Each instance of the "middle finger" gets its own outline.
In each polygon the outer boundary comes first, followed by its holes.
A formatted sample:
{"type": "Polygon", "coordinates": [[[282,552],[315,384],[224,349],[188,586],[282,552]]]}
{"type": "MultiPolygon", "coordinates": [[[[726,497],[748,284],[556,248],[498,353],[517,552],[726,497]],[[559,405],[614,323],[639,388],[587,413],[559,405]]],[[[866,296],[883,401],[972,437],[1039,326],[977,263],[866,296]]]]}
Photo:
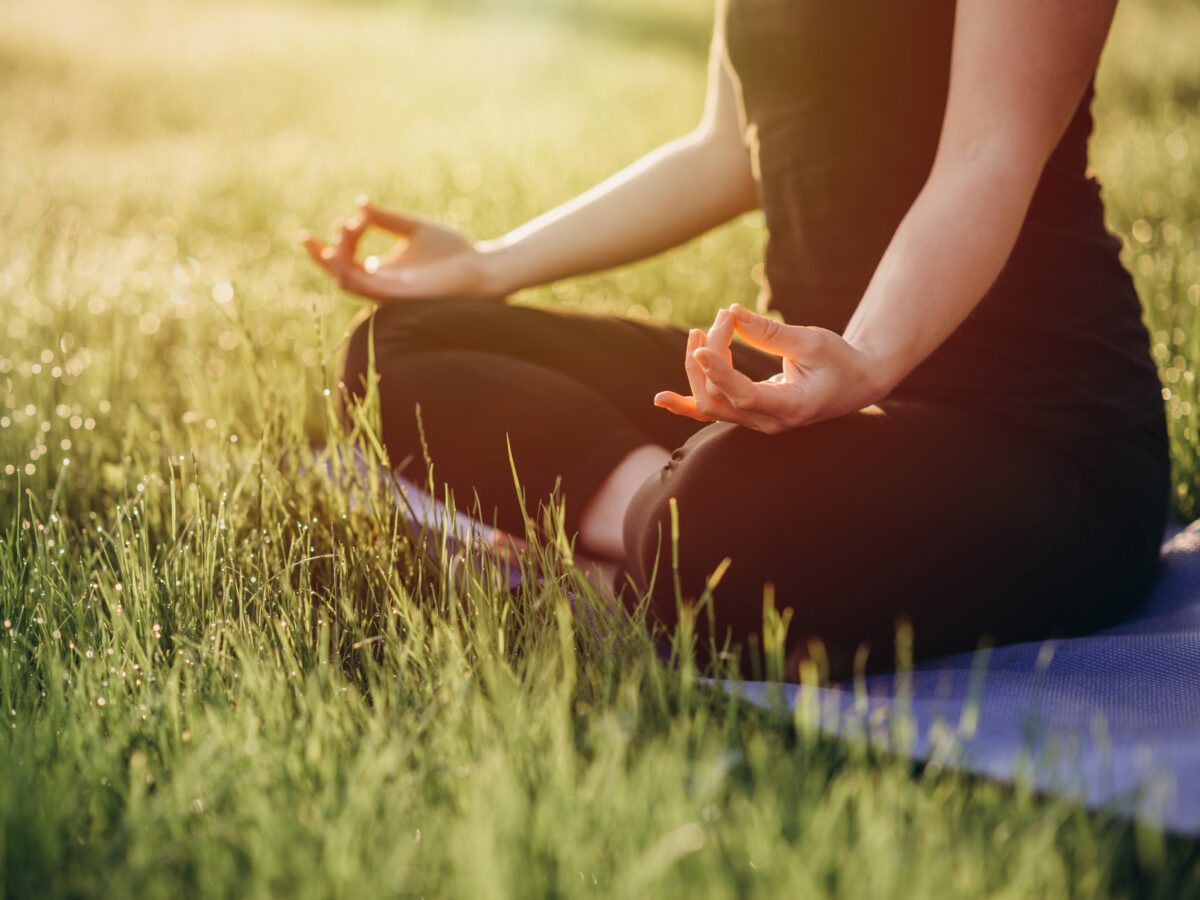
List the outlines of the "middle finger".
{"type": "Polygon", "coordinates": [[[367,227],[367,220],[365,216],[359,215],[348,222],[340,223],[338,230],[338,234],[336,246],[336,254],[342,262],[352,263],[355,259],[359,242],[367,227]]]}
{"type": "Polygon", "coordinates": [[[694,354],[705,376],[710,394],[727,405],[740,409],[754,409],[757,405],[759,387],[748,377],[736,369],[723,355],[709,347],[701,347],[694,354]]]}
{"type": "Polygon", "coordinates": [[[705,337],[704,346],[721,355],[724,360],[732,364],[731,345],[733,339],[735,320],[727,309],[720,309],[717,314],[713,324],[709,329],[705,337]]]}

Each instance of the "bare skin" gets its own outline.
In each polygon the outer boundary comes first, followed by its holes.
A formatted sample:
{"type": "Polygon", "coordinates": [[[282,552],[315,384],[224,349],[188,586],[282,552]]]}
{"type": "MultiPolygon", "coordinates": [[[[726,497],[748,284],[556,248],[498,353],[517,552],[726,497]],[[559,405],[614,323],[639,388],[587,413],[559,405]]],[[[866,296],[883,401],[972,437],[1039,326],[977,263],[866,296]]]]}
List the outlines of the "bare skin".
{"type": "MultiPolygon", "coordinates": [[[[720,311],[710,329],[691,332],[684,364],[692,394],[659,393],[652,401],[670,412],[703,422],[724,421],[770,434],[852,412],[881,400],[964,320],[995,280],[1014,245],[1043,168],[1093,74],[1111,22],[1116,0],[957,0],[949,93],[937,154],[926,183],[896,231],[845,332],[776,322],[735,304],[720,311]],[[734,336],[781,358],[780,373],[757,383],[733,368],[729,348],[734,336]]],[[[496,240],[475,242],[427,219],[385,210],[362,198],[357,217],[339,226],[331,246],[308,234],[301,239],[313,258],[347,290],[381,303],[417,298],[464,296],[500,298],[520,289],[639,260],[683,242],[756,206],[755,180],[739,121],[736,91],[719,31],[713,41],[705,115],[693,133],[664,145],[601,184],[496,240]],[[358,239],[369,226],[389,230],[401,240],[383,259],[357,260],[358,239]]],[[[647,445],[625,457],[586,506],[580,532],[582,548],[599,557],[623,559],[620,537],[625,510],[637,486],[665,461],[666,449],[647,445]]]]}
{"type": "Polygon", "coordinates": [[[648,444],[637,448],[628,454],[609,475],[583,509],[579,537],[583,547],[596,554],[612,560],[623,560],[625,556],[623,537],[624,517],[634,494],[647,479],[657,472],[669,461],[671,452],[664,447],[648,444]]]}
{"type": "MultiPolygon", "coordinates": [[[[623,526],[624,516],[634,494],[646,479],[658,472],[670,459],[671,452],[660,446],[648,444],[634,449],[617,465],[589,500],[581,514],[579,543],[585,552],[575,554],[575,562],[598,590],[612,591],[620,572],[619,563],[624,560],[623,526]]],[[[510,556],[526,551],[526,541],[496,529],[491,543],[497,552],[510,556]]]]}
{"type": "MultiPolygon", "coordinates": [[[[420,216],[390,211],[360,196],[356,215],[335,225],[335,238],[328,244],[309,232],[299,239],[313,258],[343,289],[379,303],[402,302],[407,298],[470,297],[501,299],[520,289],[639,260],[679,244],[756,207],[757,195],[748,152],[743,142],[734,86],[724,58],[723,44],[718,35],[710,60],[705,114],[695,131],[655,150],[598,186],[499,238],[473,242],[456,231],[420,216]],[[396,248],[383,257],[358,260],[358,243],[369,227],[384,230],[398,237],[396,248]],[[702,192],[694,189],[698,180],[707,186],[702,192]]],[[[620,462],[583,509],[578,545],[609,578],[624,555],[622,536],[624,512],[636,488],[668,460],[668,450],[648,444],[636,449],[620,462]]],[[[520,548],[521,539],[511,536],[500,540],[507,548],[520,548]]]]}

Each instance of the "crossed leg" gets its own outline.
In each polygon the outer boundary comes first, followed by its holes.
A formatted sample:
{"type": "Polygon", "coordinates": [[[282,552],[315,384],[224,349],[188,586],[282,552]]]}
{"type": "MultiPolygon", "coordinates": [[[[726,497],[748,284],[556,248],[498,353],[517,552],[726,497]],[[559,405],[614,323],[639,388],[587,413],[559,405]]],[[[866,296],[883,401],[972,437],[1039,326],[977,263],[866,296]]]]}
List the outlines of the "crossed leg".
{"type": "MultiPolygon", "coordinates": [[[[777,609],[792,611],[786,646],[793,661],[802,657],[812,637],[824,641],[834,672],[846,672],[860,643],[871,644],[871,666],[887,666],[897,619],[913,622],[917,657],[972,649],[983,634],[1002,641],[1098,628],[1135,593],[1153,570],[1155,544],[1131,541],[1117,511],[1073,462],[1034,435],[975,411],[915,400],[893,400],[845,417],[770,436],[722,423],[703,426],[652,407],[657,390],[688,391],[682,365],[686,332],[640,322],[478,301],[428,301],[385,306],[357,323],[348,347],[343,379],[347,402],[362,396],[372,338],[383,416],[383,439],[395,466],[423,456],[416,407],[438,481],[451,485],[459,506],[514,534],[524,533],[508,451],[529,504],[556,495],[565,505],[566,527],[593,554],[627,558],[628,571],[639,588],[651,593],[654,617],[670,626],[678,612],[669,544],[672,499],[679,518],[678,575],[683,598],[699,596],[708,577],[726,557],[732,561],[714,595],[716,636],[745,646],[761,633],[764,587],[771,584],[777,609]]],[[[738,344],[734,364],[756,379],[773,375],[777,361],[738,344]]]]}
{"type": "MultiPolygon", "coordinates": [[[[833,674],[848,674],[860,644],[869,645],[868,668],[892,666],[896,624],[905,620],[913,626],[916,659],[975,649],[984,636],[999,643],[1095,630],[1117,616],[1152,576],[1158,543],[1131,539],[1130,522],[1072,461],[1035,435],[977,412],[919,400],[889,400],[850,415],[771,436],[724,423],[705,426],[676,451],[659,475],[646,481],[632,501],[625,522],[629,570],[640,589],[651,592],[654,618],[671,625],[679,613],[671,560],[677,554],[680,595],[694,599],[724,559],[730,563],[713,595],[717,646],[727,636],[743,648],[762,634],[764,588],[770,584],[777,611],[790,610],[791,624],[785,644],[792,678],[812,639],[821,640],[833,674]],[[678,547],[670,548],[671,506],[675,505],[679,531],[678,547]]],[[[1164,492],[1156,474],[1135,489],[1150,497],[1164,492]]],[[[705,616],[696,621],[704,638],[705,616]]]]}

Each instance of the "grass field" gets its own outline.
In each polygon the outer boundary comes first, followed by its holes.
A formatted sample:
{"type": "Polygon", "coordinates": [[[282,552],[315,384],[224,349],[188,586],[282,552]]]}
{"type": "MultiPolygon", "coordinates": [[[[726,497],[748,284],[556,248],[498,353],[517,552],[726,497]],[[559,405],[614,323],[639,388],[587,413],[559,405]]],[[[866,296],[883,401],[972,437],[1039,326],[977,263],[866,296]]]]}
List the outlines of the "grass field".
{"type": "MultiPolygon", "coordinates": [[[[549,552],[527,563],[544,586],[504,592],[494,569],[419,560],[375,491],[354,506],[279,459],[331,433],[327,389],[345,324],[360,306],[330,288],[293,242],[302,225],[324,230],[362,192],[493,237],[694,125],[701,107],[709,8],[679,0],[483,0],[452,2],[6,0],[0,7],[0,704],[0,868],[6,896],[500,896],[1177,897],[1200,894],[1198,844],[1017,787],[1002,787],[813,735],[800,720],[753,710],[695,684],[693,671],[660,666],[647,639],[627,632],[621,651],[599,651],[570,618],[565,590],[589,590],[571,564],[549,552]]],[[[1200,352],[1200,10],[1185,0],[1125,0],[1100,76],[1093,160],[1142,296],[1168,399],[1179,517],[1200,515],[1200,414],[1194,364],[1200,352]]],[[[753,299],[762,222],[753,216],[633,269],[530,293],[524,300],[705,324],[717,305],[753,299]]]]}

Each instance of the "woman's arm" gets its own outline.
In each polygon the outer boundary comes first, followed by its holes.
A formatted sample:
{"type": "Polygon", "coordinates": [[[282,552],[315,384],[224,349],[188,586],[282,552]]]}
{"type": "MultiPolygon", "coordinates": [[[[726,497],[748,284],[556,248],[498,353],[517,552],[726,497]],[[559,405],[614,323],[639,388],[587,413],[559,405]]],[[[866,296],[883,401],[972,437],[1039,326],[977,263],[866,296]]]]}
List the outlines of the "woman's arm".
{"type": "Polygon", "coordinates": [[[720,22],[712,43],[705,113],[694,132],[663,145],[599,185],[497,239],[472,243],[456,231],[427,220],[388,211],[360,199],[360,215],[340,228],[331,247],[307,232],[300,238],[316,261],[347,290],[381,301],[448,296],[503,297],[520,289],[635,261],[670,248],[757,206],[757,195],[748,152],[743,140],[734,86],[726,64],[720,22]],[[359,237],[371,225],[398,233],[404,240],[390,256],[362,264],[356,258],[359,237]]]}
{"type": "Polygon", "coordinates": [[[697,340],[694,354],[703,380],[693,379],[693,398],[664,393],[657,402],[675,412],[700,418],[733,420],[769,432],[855,411],[881,399],[959,326],[997,278],[1014,245],[1042,171],[1092,77],[1110,25],[1117,0],[958,0],[948,100],[937,155],[926,183],[897,230],[842,337],[823,329],[781,325],[740,309],[719,321],[706,341],[697,340]],[[732,370],[721,345],[735,329],[750,342],[785,358],[779,381],[756,384],[732,370]]]}
{"type": "Polygon", "coordinates": [[[523,225],[503,237],[480,245],[487,259],[492,293],[502,295],[527,287],[633,262],[666,250],[758,206],[748,151],[743,141],[736,98],[718,25],[712,46],[706,106],[702,121],[692,133],[659,147],[625,169],[577,197],[523,225]]]}
{"type": "Polygon", "coordinates": [[[1012,250],[1046,162],[1064,132],[1094,72],[1110,26],[1117,0],[958,0],[948,103],[936,158],[928,181],[896,232],[843,336],[876,360],[884,394],[921,362],[962,322],[994,282],[1012,250]]]}

